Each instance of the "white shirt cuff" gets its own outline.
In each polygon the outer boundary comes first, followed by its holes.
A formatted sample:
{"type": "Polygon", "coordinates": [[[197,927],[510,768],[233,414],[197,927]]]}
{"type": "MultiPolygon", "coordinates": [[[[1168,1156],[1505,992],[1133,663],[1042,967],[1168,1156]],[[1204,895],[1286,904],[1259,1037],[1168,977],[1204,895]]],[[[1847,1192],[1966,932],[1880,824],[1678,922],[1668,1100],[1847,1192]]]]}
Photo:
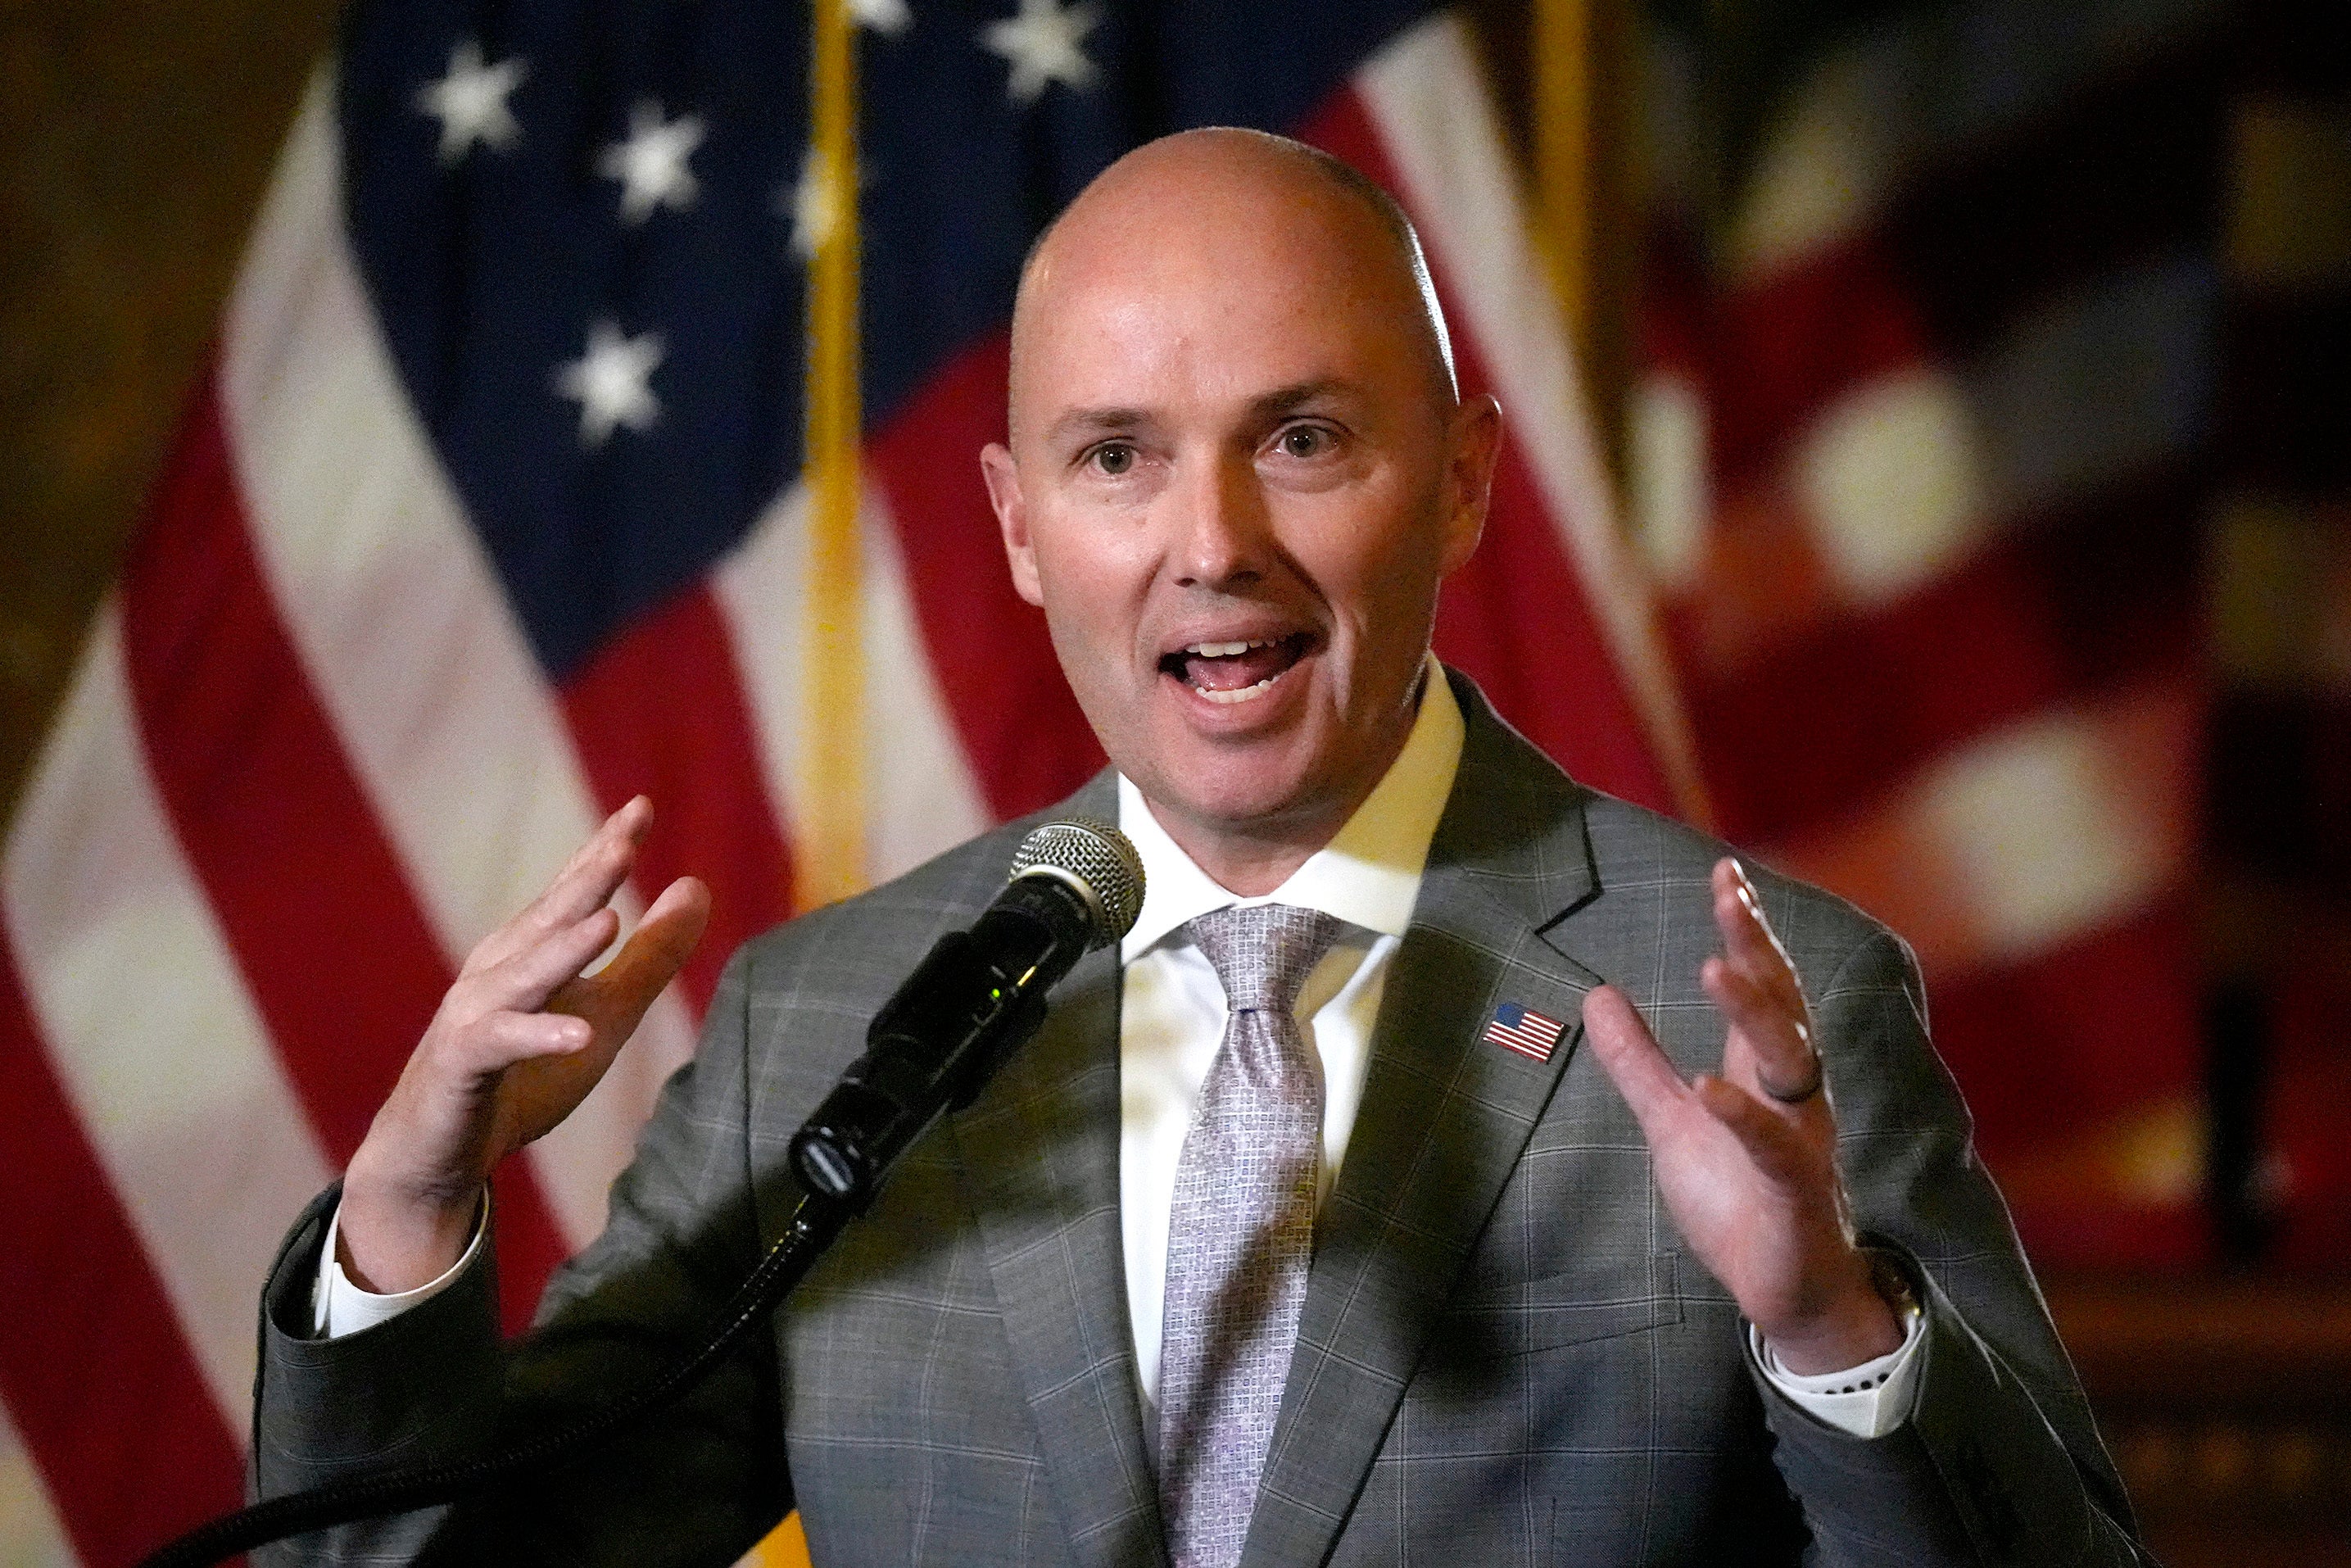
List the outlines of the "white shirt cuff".
{"type": "Polygon", "coordinates": [[[422,1286],[404,1292],[380,1294],[362,1290],[350,1280],[339,1262],[340,1203],[326,1232],[319,1275],[313,1291],[313,1338],[327,1340],[340,1338],[380,1324],[425,1302],[455,1283],[476,1259],[486,1233],[489,1198],[485,1190],[471,1239],[458,1261],[442,1275],[422,1286]]]}
{"type": "Polygon", "coordinates": [[[1747,1326],[1751,1352],[1772,1386],[1797,1406],[1821,1421],[1859,1438],[1876,1438],[1895,1430],[1909,1418],[1916,1402],[1923,1316],[1914,1305],[1902,1312],[1904,1342],[1897,1349],[1849,1370],[1809,1376],[1788,1372],[1752,1324],[1747,1326]]]}

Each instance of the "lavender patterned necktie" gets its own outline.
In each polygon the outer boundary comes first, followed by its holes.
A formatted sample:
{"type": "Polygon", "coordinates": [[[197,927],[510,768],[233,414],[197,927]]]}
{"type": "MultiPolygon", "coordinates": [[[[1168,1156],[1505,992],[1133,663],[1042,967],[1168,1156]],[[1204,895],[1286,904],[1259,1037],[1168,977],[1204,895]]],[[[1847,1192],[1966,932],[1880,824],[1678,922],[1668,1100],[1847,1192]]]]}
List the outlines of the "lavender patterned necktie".
{"type": "Polygon", "coordinates": [[[1290,1364],[1307,1282],[1321,1155],[1323,1094],[1320,1071],[1293,1017],[1298,990],[1342,929],[1335,917],[1299,906],[1230,907],[1194,919],[1186,928],[1217,972],[1228,1002],[1226,1030],[1181,1153],[1172,1204],[1160,1369],[1160,1493],[1176,1568],[1229,1568],[1240,1556],[1290,1364]]]}

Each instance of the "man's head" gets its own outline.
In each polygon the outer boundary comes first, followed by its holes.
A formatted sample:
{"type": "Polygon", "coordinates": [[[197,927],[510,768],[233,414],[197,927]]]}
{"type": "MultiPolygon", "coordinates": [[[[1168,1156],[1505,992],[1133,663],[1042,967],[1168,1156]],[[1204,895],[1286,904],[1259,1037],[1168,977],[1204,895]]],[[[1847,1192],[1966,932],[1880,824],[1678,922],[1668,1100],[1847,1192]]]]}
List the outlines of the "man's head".
{"type": "Polygon", "coordinates": [[[1410,226],[1374,186],[1321,153],[1257,131],[1191,131],[1139,148],[1103,173],[1055,223],[1025,269],[1014,318],[1009,450],[991,445],[982,458],[1019,591],[1044,608],[1063,670],[1111,758],[1196,857],[1213,841],[1261,845],[1291,865],[1341,827],[1404,744],[1439,582],[1475,549],[1499,430],[1491,400],[1458,401],[1441,319],[1410,226]]]}

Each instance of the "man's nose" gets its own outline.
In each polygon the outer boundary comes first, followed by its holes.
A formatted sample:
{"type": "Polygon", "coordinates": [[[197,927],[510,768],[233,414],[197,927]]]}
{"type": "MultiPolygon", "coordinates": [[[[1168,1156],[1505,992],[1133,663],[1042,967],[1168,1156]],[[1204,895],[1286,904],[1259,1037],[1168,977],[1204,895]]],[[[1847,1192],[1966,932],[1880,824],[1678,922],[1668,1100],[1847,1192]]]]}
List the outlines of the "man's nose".
{"type": "Polygon", "coordinates": [[[1177,537],[1171,563],[1180,586],[1221,590],[1258,580],[1267,574],[1273,553],[1270,517],[1252,463],[1221,455],[1192,465],[1176,496],[1177,537]]]}

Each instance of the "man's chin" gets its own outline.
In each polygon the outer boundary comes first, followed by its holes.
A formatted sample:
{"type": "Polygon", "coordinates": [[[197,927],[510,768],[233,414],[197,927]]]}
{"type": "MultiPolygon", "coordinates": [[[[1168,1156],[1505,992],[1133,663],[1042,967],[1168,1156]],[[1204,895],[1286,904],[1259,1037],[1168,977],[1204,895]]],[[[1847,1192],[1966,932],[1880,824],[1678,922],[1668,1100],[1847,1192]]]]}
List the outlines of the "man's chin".
{"type": "Polygon", "coordinates": [[[1187,747],[1160,756],[1144,776],[1128,773],[1164,819],[1173,811],[1189,827],[1228,838],[1280,840],[1312,829],[1318,811],[1311,763],[1276,743],[1240,747],[1187,747]]]}

